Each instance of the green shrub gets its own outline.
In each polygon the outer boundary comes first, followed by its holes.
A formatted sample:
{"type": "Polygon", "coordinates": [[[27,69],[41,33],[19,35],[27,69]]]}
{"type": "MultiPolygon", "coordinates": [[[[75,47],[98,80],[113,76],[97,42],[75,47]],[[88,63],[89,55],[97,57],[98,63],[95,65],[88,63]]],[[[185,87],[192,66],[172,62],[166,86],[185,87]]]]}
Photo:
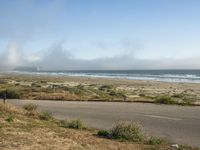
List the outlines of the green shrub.
{"type": "Polygon", "coordinates": [[[27,113],[26,111],[26,116],[34,118],[38,118],[38,114],[40,114],[36,111],[28,111],[27,113]]]}
{"type": "Polygon", "coordinates": [[[80,84],[76,86],[77,89],[84,90],[84,86],[80,84]]]}
{"type": "Polygon", "coordinates": [[[75,120],[72,121],[67,123],[67,127],[77,129],[83,129],[84,127],[84,126],[83,122],[79,119],[75,120]]]}
{"type": "Polygon", "coordinates": [[[102,85],[99,89],[99,90],[104,91],[108,91],[114,88],[113,87],[112,85],[102,85]]]}
{"type": "Polygon", "coordinates": [[[60,120],[58,123],[59,126],[62,127],[67,128],[68,126],[68,122],[65,120],[60,120]]]}
{"type": "Polygon", "coordinates": [[[126,97],[126,95],[124,93],[120,92],[111,91],[109,94],[111,96],[119,97],[122,98],[126,97]]]}
{"type": "Polygon", "coordinates": [[[138,124],[136,124],[132,122],[119,122],[118,124],[111,129],[110,133],[112,138],[125,140],[137,142],[140,141],[142,141],[144,136],[142,132],[141,126],[138,124]]]}
{"type": "Polygon", "coordinates": [[[177,93],[177,94],[172,95],[172,97],[177,98],[183,98],[184,96],[185,95],[181,93],[177,93]]]}
{"type": "Polygon", "coordinates": [[[84,95],[84,91],[81,89],[75,88],[73,92],[74,94],[79,95],[84,95]]]}
{"type": "Polygon", "coordinates": [[[140,93],[139,95],[140,97],[144,97],[147,96],[143,93],[140,93]]]}
{"type": "Polygon", "coordinates": [[[45,80],[41,80],[40,83],[45,84],[48,82],[45,80]]]}
{"type": "Polygon", "coordinates": [[[194,101],[196,100],[189,98],[184,98],[182,99],[183,103],[183,106],[185,104],[186,105],[190,105],[196,102],[194,101]]]}
{"type": "Polygon", "coordinates": [[[13,115],[9,115],[8,118],[4,119],[8,122],[13,122],[14,120],[13,115]]]}
{"type": "Polygon", "coordinates": [[[68,128],[81,129],[85,128],[83,122],[79,119],[75,120],[73,120],[69,122],[66,120],[62,120],[57,124],[61,127],[68,128]]]}
{"type": "Polygon", "coordinates": [[[4,79],[0,79],[0,84],[6,84],[7,83],[4,79]]]}
{"type": "Polygon", "coordinates": [[[41,92],[41,89],[35,87],[31,87],[31,92],[41,92]]]}
{"type": "Polygon", "coordinates": [[[38,117],[37,106],[38,105],[34,104],[30,103],[31,104],[27,104],[22,107],[28,112],[26,112],[26,116],[33,117],[38,117]]]}
{"type": "Polygon", "coordinates": [[[147,144],[152,145],[157,145],[162,144],[163,140],[159,139],[161,138],[151,137],[147,142],[147,144]]]}
{"type": "Polygon", "coordinates": [[[169,96],[160,96],[158,97],[157,97],[155,102],[157,103],[164,104],[176,104],[178,103],[169,96]]]}
{"type": "Polygon", "coordinates": [[[53,116],[51,112],[44,111],[46,112],[42,112],[39,116],[40,119],[43,120],[50,121],[48,120],[53,120],[53,116]]]}
{"type": "Polygon", "coordinates": [[[103,137],[109,137],[109,132],[106,130],[101,130],[99,131],[98,131],[97,135],[103,137]]]}
{"type": "Polygon", "coordinates": [[[8,89],[0,91],[0,97],[2,97],[3,98],[6,94],[6,98],[11,99],[19,99],[21,94],[20,94],[19,90],[17,90],[14,88],[8,88],[8,89]]]}
{"type": "Polygon", "coordinates": [[[2,113],[4,112],[0,111],[0,117],[4,114],[2,113]]]}
{"type": "Polygon", "coordinates": [[[40,83],[34,82],[30,85],[33,87],[40,88],[41,87],[40,83]]]}
{"type": "Polygon", "coordinates": [[[38,110],[37,109],[37,105],[35,104],[29,103],[31,104],[27,104],[23,106],[24,109],[30,112],[38,110]]]}
{"type": "Polygon", "coordinates": [[[65,87],[64,90],[70,92],[68,93],[79,95],[84,95],[84,88],[81,87],[83,86],[79,86],[75,87],[65,87]]]}

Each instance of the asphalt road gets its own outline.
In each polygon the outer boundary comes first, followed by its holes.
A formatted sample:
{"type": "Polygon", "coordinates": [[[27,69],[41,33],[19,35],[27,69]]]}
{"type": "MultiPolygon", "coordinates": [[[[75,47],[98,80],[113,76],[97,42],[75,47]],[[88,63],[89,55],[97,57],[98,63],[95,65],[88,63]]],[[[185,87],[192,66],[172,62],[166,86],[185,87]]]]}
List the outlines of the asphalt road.
{"type": "Polygon", "coordinates": [[[22,106],[26,103],[36,103],[40,110],[46,111],[51,111],[57,119],[75,119],[79,118],[85,122],[87,126],[98,128],[105,128],[110,129],[116,122],[126,120],[131,120],[138,123],[142,124],[146,133],[163,138],[165,138],[174,143],[183,144],[200,147],[200,107],[179,106],[159,105],[154,104],[132,103],[104,102],[85,102],[53,101],[49,101],[33,100],[35,101],[27,100],[8,100],[9,102],[18,106],[22,106]]]}

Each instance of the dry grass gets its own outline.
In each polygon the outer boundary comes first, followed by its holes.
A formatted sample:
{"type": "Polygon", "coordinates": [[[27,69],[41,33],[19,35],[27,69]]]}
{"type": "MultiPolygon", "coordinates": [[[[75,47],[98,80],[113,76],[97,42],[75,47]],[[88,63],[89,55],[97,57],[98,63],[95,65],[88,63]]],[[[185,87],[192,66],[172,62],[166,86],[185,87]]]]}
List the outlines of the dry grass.
{"type": "Polygon", "coordinates": [[[24,111],[16,108],[13,106],[6,104],[0,104],[0,110],[2,114],[0,122],[1,126],[0,131],[0,150],[12,150],[14,149],[19,150],[24,149],[22,150],[31,149],[43,150],[50,149],[65,149],[63,150],[72,149],[119,149],[117,148],[126,149],[141,149],[141,145],[135,144],[130,144],[122,143],[114,141],[107,140],[95,137],[92,132],[85,131],[81,131],[65,128],[60,127],[53,121],[44,121],[24,116],[24,111]],[[9,114],[13,114],[14,118],[13,122],[9,122],[3,121],[9,114]]]}
{"type": "Polygon", "coordinates": [[[48,93],[43,92],[39,93],[36,93],[34,99],[49,100],[74,100],[81,99],[76,95],[68,93],[48,93]]]}
{"type": "MultiPolygon", "coordinates": [[[[91,134],[90,132],[84,131],[73,130],[71,129],[57,128],[56,126],[49,127],[48,125],[43,125],[42,126],[40,122],[36,124],[39,127],[26,127],[29,129],[24,129],[18,125],[13,125],[13,127],[3,127],[0,131],[0,137],[1,135],[0,144],[0,149],[5,150],[9,150],[17,149],[15,150],[28,149],[46,150],[50,149],[67,150],[75,149],[79,150],[80,149],[84,150],[88,149],[92,150],[96,149],[97,150],[113,150],[117,149],[132,150],[137,150],[150,149],[151,146],[140,144],[120,142],[96,137],[91,134]]],[[[165,146],[162,147],[165,148],[165,146]]]]}
{"type": "Polygon", "coordinates": [[[41,150],[55,150],[53,149],[60,150],[124,150],[150,150],[154,149],[159,150],[171,150],[170,146],[165,144],[157,145],[150,145],[143,143],[125,142],[121,142],[117,140],[106,139],[95,136],[96,131],[79,130],[75,129],[65,128],[58,126],[58,121],[53,120],[47,121],[40,120],[33,117],[27,117],[25,110],[18,109],[11,105],[5,104],[7,105],[0,104],[0,113],[1,111],[0,120],[0,149],[3,150],[30,150],[34,149],[41,150]],[[11,113],[14,118],[12,122],[4,121],[11,113]]]}
{"type": "Polygon", "coordinates": [[[21,109],[19,109],[12,105],[7,103],[6,104],[0,103],[0,111],[3,112],[10,113],[19,114],[23,114],[26,112],[21,109]]]}

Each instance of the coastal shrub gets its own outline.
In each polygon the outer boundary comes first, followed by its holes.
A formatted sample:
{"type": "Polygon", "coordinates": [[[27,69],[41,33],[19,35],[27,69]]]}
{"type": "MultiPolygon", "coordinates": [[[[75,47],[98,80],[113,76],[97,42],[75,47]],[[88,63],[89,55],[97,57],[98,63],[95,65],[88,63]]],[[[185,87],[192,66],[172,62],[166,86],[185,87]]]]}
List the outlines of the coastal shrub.
{"type": "Polygon", "coordinates": [[[72,94],[73,92],[72,88],[70,87],[63,87],[64,90],[67,91],[72,94]]]}
{"type": "Polygon", "coordinates": [[[14,115],[9,115],[5,120],[8,122],[13,122],[14,121],[13,116],[14,115]]]}
{"type": "Polygon", "coordinates": [[[60,120],[58,123],[59,126],[61,127],[68,128],[68,122],[65,120],[60,120]]]}
{"type": "Polygon", "coordinates": [[[97,135],[101,137],[109,137],[110,134],[109,133],[107,130],[102,130],[98,131],[97,135]]]}
{"type": "Polygon", "coordinates": [[[162,142],[164,141],[159,138],[154,137],[150,137],[150,138],[147,142],[147,144],[152,145],[158,145],[164,143],[162,142]]]}
{"type": "Polygon", "coordinates": [[[187,98],[183,98],[182,100],[183,102],[183,105],[190,105],[194,103],[195,103],[195,99],[189,98],[185,97],[187,98]]]}
{"type": "Polygon", "coordinates": [[[1,90],[0,93],[0,97],[2,97],[3,98],[6,94],[6,98],[11,99],[19,99],[21,94],[20,93],[19,91],[14,88],[9,88],[5,90],[1,90]]]}
{"type": "Polygon", "coordinates": [[[80,95],[84,95],[84,88],[81,87],[83,86],[78,85],[80,86],[74,87],[65,87],[64,90],[67,91],[72,94],[80,95]]]}
{"type": "Polygon", "coordinates": [[[33,87],[40,88],[41,86],[39,83],[35,82],[34,82],[30,85],[33,87]]]}
{"type": "Polygon", "coordinates": [[[74,94],[79,95],[84,95],[84,93],[83,89],[81,89],[75,88],[73,92],[74,94]]]}
{"type": "Polygon", "coordinates": [[[24,109],[30,112],[38,110],[37,109],[37,105],[35,104],[29,103],[31,104],[27,104],[23,106],[24,109]]]}
{"type": "Polygon", "coordinates": [[[20,86],[20,83],[15,83],[15,86],[20,86]]]}
{"type": "Polygon", "coordinates": [[[112,99],[112,97],[109,93],[96,89],[92,89],[92,93],[93,91],[96,95],[96,98],[104,99],[108,100],[112,99]]]}
{"type": "Polygon", "coordinates": [[[125,94],[121,92],[119,92],[111,91],[109,94],[109,95],[122,98],[125,97],[125,94]]]}
{"type": "Polygon", "coordinates": [[[84,127],[84,126],[83,122],[79,119],[75,120],[72,121],[67,123],[67,127],[70,128],[79,129],[83,129],[84,127]]]}
{"type": "Polygon", "coordinates": [[[9,99],[19,99],[20,97],[20,92],[17,90],[13,88],[10,88],[5,91],[6,93],[6,97],[9,99]]]}
{"type": "Polygon", "coordinates": [[[0,117],[4,114],[2,113],[4,112],[0,111],[0,117]]]}
{"type": "Polygon", "coordinates": [[[27,111],[25,115],[29,117],[36,118],[38,118],[38,114],[40,114],[36,111],[27,111]]]}
{"type": "Polygon", "coordinates": [[[41,89],[40,89],[36,87],[31,87],[31,92],[41,92],[41,89]]]}
{"type": "Polygon", "coordinates": [[[0,79],[0,84],[6,84],[7,83],[4,79],[0,79]]]}
{"type": "Polygon", "coordinates": [[[45,84],[48,82],[45,80],[41,80],[40,83],[45,84]]]}
{"type": "Polygon", "coordinates": [[[140,93],[139,95],[140,97],[144,97],[147,96],[143,93],[140,93]]]}
{"type": "Polygon", "coordinates": [[[99,90],[104,91],[108,91],[114,88],[113,87],[112,85],[101,85],[103,86],[99,87],[99,90]]]}
{"type": "Polygon", "coordinates": [[[84,90],[84,86],[80,84],[76,86],[77,89],[84,90]]]}
{"type": "Polygon", "coordinates": [[[28,112],[26,112],[26,116],[33,117],[38,117],[37,106],[38,105],[34,104],[30,103],[31,104],[27,104],[22,107],[28,112]]]}
{"type": "Polygon", "coordinates": [[[181,93],[177,93],[177,94],[172,95],[172,97],[177,98],[183,98],[184,96],[185,95],[181,93]]]}
{"type": "Polygon", "coordinates": [[[42,120],[47,120],[45,121],[53,120],[53,114],[50,112],[44,111],[46,112],[41,112],[43,113],[39,114],[39,118],[42,120]]]}
{"type": "Polygon", "coordinates": [[[110,132],[110,136],[115,139],[119,139],[124,140],[133,141],[135,142],[142,141],[144,136],[141,128],[141,125],[131,122],[119,122],[117,125],[112,128],[110,132]]]}
{"type": "Polygon", "coordinates": [[[176,104],[178,103],[169,96],[160,96],[158,97],[157,97],[155,102],[157,103],[164,104],[176,104]]]}
{"type": "Polygon", "coordinates": [[[85,128],[83,122],[79,119],[75,120],[73,120],[68,122],[67,120],[62,120],[59,122],[59,126],[61,127],[68,128],[81,129],[85,128]]]}

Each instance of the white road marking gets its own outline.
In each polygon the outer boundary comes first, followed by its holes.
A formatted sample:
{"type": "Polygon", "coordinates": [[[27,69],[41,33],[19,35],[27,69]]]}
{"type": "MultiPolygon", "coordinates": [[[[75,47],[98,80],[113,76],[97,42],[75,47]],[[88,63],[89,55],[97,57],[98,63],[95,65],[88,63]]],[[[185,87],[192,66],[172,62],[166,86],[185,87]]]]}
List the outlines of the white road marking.
{"type": "Polygon", "coordinates": [[[152,115],[144,115],[142,116],[147,116],[148,117],[162,119],[172,120],[179,121],[184,119],[178,118],[173,118],[164,116],[152,115]]]}

